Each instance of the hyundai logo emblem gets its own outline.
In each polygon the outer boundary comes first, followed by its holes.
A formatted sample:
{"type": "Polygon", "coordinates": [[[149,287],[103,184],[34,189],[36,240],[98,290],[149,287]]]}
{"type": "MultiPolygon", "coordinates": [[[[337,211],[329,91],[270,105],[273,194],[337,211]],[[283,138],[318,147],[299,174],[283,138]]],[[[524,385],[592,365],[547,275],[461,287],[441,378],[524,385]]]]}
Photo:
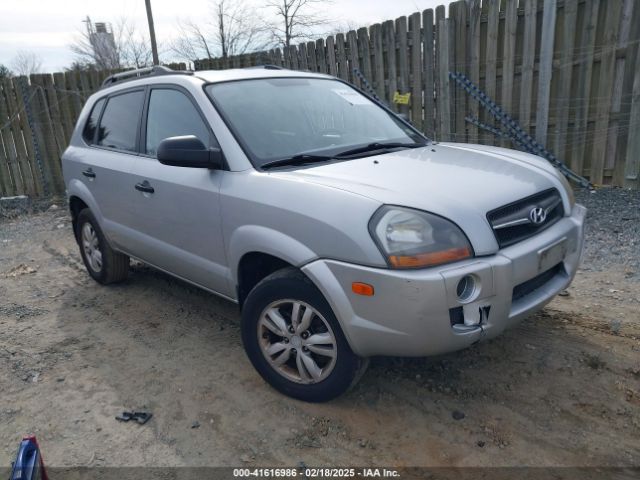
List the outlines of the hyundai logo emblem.
{"type": "Polygon", "coordinates": [[[535,207],[530,210],[529,215],[529,219],[533,225],[540,225],[544,223],[546,219],[547,214],[544,208],[540,207],[535,207]]]}

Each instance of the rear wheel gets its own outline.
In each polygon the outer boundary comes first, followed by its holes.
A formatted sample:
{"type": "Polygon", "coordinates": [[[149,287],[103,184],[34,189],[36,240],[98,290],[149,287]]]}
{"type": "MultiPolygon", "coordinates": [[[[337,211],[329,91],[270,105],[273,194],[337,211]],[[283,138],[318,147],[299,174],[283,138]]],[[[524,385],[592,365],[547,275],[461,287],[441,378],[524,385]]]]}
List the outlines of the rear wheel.
{"type": "Polygon", "coordinates": [[[250,292],[244,305],[242,319],[242,335],[245,349],[254,366],[264,379],[281,392],[292,397],[311,402],[327,401],[343,393],[356,382],[368,363],[354,354],[351,350],[332,310],[321,293],[305,275],[293,268],[287,268],[274,273],[263,280],[250,292]]]}
{"type": "Polygon", "coordinates": [[[129,257],[125,255],[115,251],[109,246],[99,225],[89,208],[82,210],[78,215],[76,226],[76,237],[79,245],[82,258],[88,272],[92,278],[102,284],[106,284],[118,282],[125,280],[128,276],[129,262],[129,257]]]}

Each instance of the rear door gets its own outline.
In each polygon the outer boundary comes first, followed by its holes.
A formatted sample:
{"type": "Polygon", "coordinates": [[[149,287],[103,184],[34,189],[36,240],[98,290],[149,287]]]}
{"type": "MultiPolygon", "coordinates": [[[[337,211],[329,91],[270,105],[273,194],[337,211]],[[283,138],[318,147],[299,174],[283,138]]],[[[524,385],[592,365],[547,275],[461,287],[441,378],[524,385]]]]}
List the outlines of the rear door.
{"type": "Polygon", "coordinates": [[[149,88],[142,124],[141,155],[137,158],[133,168],[134,178],[129,185],[130,190],[142,185],[149,187],[137,192],[137,217],[136,224],[140,234],[140,248],[136,248],[141,259],[155,266],[224,295],[232,296],[227,281],[227,268],[221,226],[219,188],[224,171],[201,168],[188,168],[163,165],[156,158],[157,147],[162,140],[169,137],[185,135],[196,135],[207,147],[219,146],[198,106],[188,92],[180,87],[168,85],[162,85],[149,88]]]}
{"type": "Polygon", "coordinates": [[[132,245],[132,237],[134,233],[135,219],[134,202],[136,198],[133,192],[128,188],[131,171],[138,154],[137,150],[140,120],[145,98],[145,88],[139,88],[116,93],[99,100],[93,108],[83,132],[83,138],[90,148],[83,149],[83,153],[79,159],[77,176],[81,178],[96,201],[102,217],[101,225],[106,235],[116,248],[128,251],[132,245]]]}

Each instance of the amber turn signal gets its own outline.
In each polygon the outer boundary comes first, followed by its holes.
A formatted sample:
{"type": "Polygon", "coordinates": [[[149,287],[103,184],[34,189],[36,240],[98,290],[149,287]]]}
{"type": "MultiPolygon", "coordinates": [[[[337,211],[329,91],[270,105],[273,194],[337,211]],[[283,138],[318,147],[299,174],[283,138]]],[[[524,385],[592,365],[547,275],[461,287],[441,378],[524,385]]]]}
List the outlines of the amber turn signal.
{"type": "Polygon", "coordinates": [[[371,285],[365,283],[357,282],[353,282],[352,285],[352,291],[357,294],[359,295],[368,296],[373,296],[374,294],[374,287],[371,285]]]}
{"type": "Polygon", "coordinates": [[[429,253],[420,254],[409,256],[399,256],[393,255],[389,257],[389,260],[392,265],[397,268],[411,268],[432,266],[450,262],[467,258],[471,256],[471,252],[469,248],[464,247],[462,248],[454,248],[442,251],[429,253]]]}

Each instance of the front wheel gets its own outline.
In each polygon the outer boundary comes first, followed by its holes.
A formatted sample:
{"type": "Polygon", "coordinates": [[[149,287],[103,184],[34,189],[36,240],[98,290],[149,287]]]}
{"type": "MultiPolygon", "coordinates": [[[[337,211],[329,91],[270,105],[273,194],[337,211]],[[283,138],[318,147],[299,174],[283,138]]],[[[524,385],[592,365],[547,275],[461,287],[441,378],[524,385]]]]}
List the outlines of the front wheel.
{"type": "Polygon", "coordinates": [[[242,316],[242,336],[245,349],[252,363],[261,376],[276,389],[289,396],[311,402],[327,401],[340,395],[356,382],[366,367],[366,362],[351,351],[333,311],[321,293],[305,275],[293,268],[287,268],[274,273],[263,280],[250,292],[244,306],[242,316]]]}

